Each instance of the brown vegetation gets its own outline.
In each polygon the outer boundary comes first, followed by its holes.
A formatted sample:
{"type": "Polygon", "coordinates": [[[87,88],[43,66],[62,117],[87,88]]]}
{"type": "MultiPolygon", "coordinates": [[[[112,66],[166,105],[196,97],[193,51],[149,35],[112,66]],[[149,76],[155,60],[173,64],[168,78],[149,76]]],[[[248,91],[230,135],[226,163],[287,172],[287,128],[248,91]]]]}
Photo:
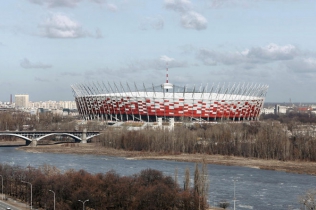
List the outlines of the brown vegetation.
{"type": "Polygon", "coordinates": [[[304,195],[300,196],[299,200],[300,201],[298,202],[304,206],[304,209],[308,209],[312,210],[316,209],[316,189],[310,189],[312,190],[308,190],[304,195]]]}
{"type": "MultiPolygon", "coordinates": [[[[197,181],[192,189],[181,189],[175,181],[171,177],[163,175],[160,171],[149,169],[144,170],[139,173],[132,176],[121,176],[113,171],[108,172],[105,174],[91,174],[83,170],[77,171],[70,170],[62,174],[53,166],[45,165],[37,169],[30,167],[26,169],[5,165],[0,165],[0,173],[3,177],[4,181],[4,192],[8,195],[24,202],[30,202],[30,185],[21,181],[23,180],[32,184],[32,206],[39,208],[46,207],[46,209],[53,209],[53,197],[49,190],[54,191],[56,196],[56,209],[70,210],[71,209],[81,209],[82,205],[78,200],[89,200],[86,204],[86,209],[92,210],[93,209],[153,209],[182,209],[186,210],[203,209],[207,209],[205,194],[201,194],[196,188],[203,188],[203,182],[197,181]]],[[[195,180],[202,180],[200,176],[196,174],[195,180]]]]}
{"type": "MultiPolygon", "coordinates": [[[[316,174],[316,141],[315,136],[303,132],[293,135],[293,131],[303,124],[309,126],[316,122],[316,118],[314,114],[291,113],[287,115],[270,115],[262,116],[263,122],[204,124],[177,124],[174,130],[152,129],[148,127],[139,131],[128,131],[127,126],[112,128],[98,122],[89,122],[84,125],[79,125],[70,118],[66,118],[48,113],[33,115],[17,112],[11,113],[5,112],[0,114],[0,130],[20,130],[26,125],[28,130],[81,130],[84,126],[89,130],[104,130],[101,136],[93,140],[95,144],[83,146],[76,144],[66,144],[62,147],[55,146],[51,147],[26,148],[29,150],[68,153],[84,153],[127,156],[141,158],[170,159],[184,161],[200,162],[229,165],[237,165],[264,169],[281,170],[298,173],[316,174]]],[[[46,204],[51,208],[52,202],[47,193],[49,189],[56,190],[60,196],[57,201],[59,206],[68,206],[68,210],[81,208],[78,199],[92,199],[87,204],[87,209],[114,209],[167,209],[171,208],[186,209],[206,208],[204,197],[207,191],[201,183],[205,184],[206,180],[199,178],[199,171],[195,171],[195,183],[192,189],[187,188],[187,181],[189,174],[186,173],[185,185],[184,189],[180,189],[171,178],[165,177],[159,172],[152,170],[142,172],[131,177],[121,177],[114,172],[103,174],[92,175],[84,171],[75,172],[71,170],[64,174],[48,172],[42,169],[32,169],[24,170],[7,166],[0,166],[0,173],[4,174],[5,180],[5,190],[12,196],[25,201],[29,200],[27,192],[29,186],[20,182],[21,179],[32,182],[34,186],[34,194],[33,204],[40,207],[46,204]],[[153,176],[160,177],[158,182],[148,180],[153,176]],[[142,179],[147,177],[147,181],[142,179]]],[[[308,192],[301,200],[306,206],[310,199],[310,195],[315,196],[315,192],[308,192]]]]}
{"type": "Polygon", "coordinates": [[[284,125],[274,122],[255,122],[253,123],[236,123],[208,124],[196,124],[189,127],[179,126],[175,127],[173,131],[156,129],[146,129],[138,131],[130,131],[126,129],[115,129],[107,128],[96,140],[101,146],[130,151],[155,152],[162,154],[197,154],[236,156],[250,158],[255,158],[268,160],[297,161],[316,161],[316,141],[314,137],[306,135],[299,135],[290,137],[287,129],[284,125]]]}
{"type": "MultiPolygon", "coordinates": [[[[153,152],[163,154],[201,154],[216,155],[233,156],[271,160],[294,161],[316,161],[316,138],[312,135],[301,133],[297,135],[291,135],[291,132],[296,129],[304,122],[312,123],[316,120],[316,116],[312,114],[295,113],[291,113],[287,115],[274,116],[266,115],[262,116],[263,120],[273,117],[279,121],[273,121],[269,120],[261,122],[237,123],[199,124],[178,124],[173,131],[158,129],[152,129],[148,125],[145,130],[135,131],[129,131],[125,125],[120,130],[118,127],[112,128],[103,123],[92,121],[79,125],[71,118],[64,118],[61,116],[50,113],[40,113],[36,115],[31,115],[21,112],[0,112],[0,130],[20,130],[26,125],[28,125],[27,129],[46,130],[80,130],[84,127],[90,130],[104,130],[103,134],[94,140],[101,146],[109,148],[120,149],[131,151],[153,152]]],[[[133,123],[138,126],[142,123],[133,123]]]]}

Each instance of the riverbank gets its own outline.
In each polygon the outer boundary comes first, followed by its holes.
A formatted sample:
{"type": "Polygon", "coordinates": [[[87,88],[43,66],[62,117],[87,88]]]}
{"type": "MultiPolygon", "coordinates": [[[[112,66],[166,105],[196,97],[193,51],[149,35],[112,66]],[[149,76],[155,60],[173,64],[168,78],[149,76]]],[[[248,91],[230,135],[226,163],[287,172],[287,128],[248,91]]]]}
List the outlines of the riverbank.
{"type": "Polygon", "coordinates": [[[197,162],[199,163],[205,161],[205,163],[232,166],[238,166],[269,170],[284,171],[290,173],[296,173],[303,174],[316,175],[316,162],[288,161],[266,160],[259,159],[238,157],[232,156],[213,155],[197,154],[187,154],[167,155],[156,153],[119,150],[114,149],[110,148],[101,147],[95,144],[91,143],[87,144],[69,143],[64,144],[50,145],[39,145],[36,147],[31,147],[27,146],[18,148],[19,150],[23,150],[27,152],[40,153],[52,153],[75,154],[87,154],[98,155],[117,156],[136,159],[147,159],[166,160],[170,160],[188,162],[197,162]]]}
{"type": "Polygon", "coordinates": [[[1,139],[0,144],[0,146],[21,146],[25,145],[25,141],[24,139],[20,139],[10,140],[1,139]]]}

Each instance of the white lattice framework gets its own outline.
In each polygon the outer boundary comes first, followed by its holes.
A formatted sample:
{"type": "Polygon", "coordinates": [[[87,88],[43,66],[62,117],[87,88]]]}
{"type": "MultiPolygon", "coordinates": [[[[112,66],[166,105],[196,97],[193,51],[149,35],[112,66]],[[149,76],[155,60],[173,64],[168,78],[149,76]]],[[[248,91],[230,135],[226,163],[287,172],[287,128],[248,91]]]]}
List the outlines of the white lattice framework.
{"type": "Polygon", "coordinates": [[[221,85],[220,84],[208,86],[208,85],[189,88],[188,86],[180,87],[168,83],[158,86],[152,85],[148,87],[143,84],[139,87],[134,83],[131,87],[128,83],[125,85],[113,83],[97,83],[71,85],[79,113],[85,120],[98,119],[121,121],[126,121],[130,120],[137,121],[156,121],[158,117],[169,118],[176,118],[181,119],[186,118],[209,121],[214,121],[226,119],[233,120],[258,120],[263,103],[268,89],[268,85],[256,84],[248,84],[244,83],[221,85]]]}

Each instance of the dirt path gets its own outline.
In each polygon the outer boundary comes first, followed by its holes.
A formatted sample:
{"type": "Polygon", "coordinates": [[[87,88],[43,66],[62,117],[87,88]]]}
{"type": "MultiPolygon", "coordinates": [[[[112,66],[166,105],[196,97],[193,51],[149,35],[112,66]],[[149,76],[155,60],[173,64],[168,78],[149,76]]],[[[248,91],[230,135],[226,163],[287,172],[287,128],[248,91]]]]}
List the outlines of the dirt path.
{"type": "Polygon", "coordinates": [[[109,148],[100,147],[94,144],[75,144],[70,144],[48,145],[40,145],[36,147],[21,147],[17,148],[28,152],[41,153],[53,153],[76,154],[88,154],[99,155],[116,156],[132,158],[137,159],[146,159],[167,160],[171,160],[187,162],[202,162],[203,160],[207,163],[212,164],[224,165],[233,166],[239,166],[255,168],[261,169],[283,171],[291,173],[296,173],[305,174],[316,175],[316,162],[288,161],[267,160],[229,156],[214,155],[194,154],[165,155],[156,153],[142,152],[136,152],[121,150],[117,150],[109,148]]]}

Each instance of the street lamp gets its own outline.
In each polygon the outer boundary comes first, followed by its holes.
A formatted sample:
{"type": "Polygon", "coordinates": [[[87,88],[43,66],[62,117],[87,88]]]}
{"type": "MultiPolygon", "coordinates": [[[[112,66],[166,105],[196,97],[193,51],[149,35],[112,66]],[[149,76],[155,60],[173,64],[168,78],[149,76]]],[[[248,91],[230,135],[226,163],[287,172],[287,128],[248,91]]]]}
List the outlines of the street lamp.
{"type": "Polygon", "coordinates": [[[2,199],[4,200],[3,187],[3,176],[1,174],[0,176],[2,179],[2,199]]]}
{"type": "Polygon", "coordinates": [[[31,200],[30,205],[32,210],[32,184],[30,182],[22,181],[21,179],[21,182],[25,183],[30,184],[31,188],[31,200]]]}
{"type": "Polygon", "coordinates": [[[77,201],[82,202],[83,206],[83,210],[85,210],[85,202],[89,201],[89,199],[88,199],[84,201],[79,200],[77,201]]]}
{"type": "Polygon", "coordinates": [[[233,180],[234,182],[234,210],[235,210],[235,204],[236,200],[235,191],[235,181],[237,180],[233,180]]]}
{"type": "Polygon", "coordinates": [[[55,192],[51,190],[48,190],[53,193],[54,197],[54,210],[55,210],[55,192]]]}

